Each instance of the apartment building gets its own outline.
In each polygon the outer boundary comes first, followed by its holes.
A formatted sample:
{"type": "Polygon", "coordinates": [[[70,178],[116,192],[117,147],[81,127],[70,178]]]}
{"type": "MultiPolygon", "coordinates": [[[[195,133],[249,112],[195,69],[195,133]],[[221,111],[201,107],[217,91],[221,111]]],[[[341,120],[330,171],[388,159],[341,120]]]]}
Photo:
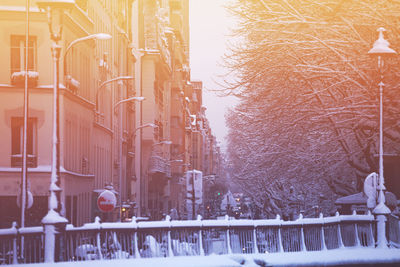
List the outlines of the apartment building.
{"type": "MultiPolygon", "coordinates": [[[[189,38],[189,0],[76,0],[72,8],[65,15],[61,39],[60,78],[60,155],[63,214],[72,224],[79,225],[93,220],[94,216],[102,216],[104,220],[114,221],[132,216],[148,216],[152,219],[160,219],[163,215],[174,213],[180,218],[187,218],[186,201],[187,185],[185,176],[188,170],[196,169],[206,175],[216,173],[215,161],[217,148],[202,103],[202,82],[190,81],[189,38]],[[117,208],[106,216],[97,209],[96,200],[105,187],[115,191],[118,201],[117,208]],[[107,40],[98,40],[86,37],[97,33],[108,34],[113,38],[107,40]],[[145,97],[143,101],[135,101],[134,97],[145,97]],[[66,55],[66,48],[74,44],[66,55]]],[[[0,212],[6,216],[0,220],[0,227],[6,227],[20,218],[20,210],[16,203],[21,191],[21,147],[23,112],[25,31],[26,19],[25,0],[3,0],[0,5],[1,60],[7,64],[0,71],[0,112],[3,118],[0,122],[0,212]]],[[[47,211],[51,170],[53,98],[53,68],[51,52],[52,41],[49,34],[46,14],[37,7],[37,1],[31,0],[28,54],[29,85],[28,146],[28,186],[33,198],[33,205],[27,212],[26,225],[38,225],[47,211]]]]}
{"type": "MultiPolygon", "coordinates": [[[[91,221],[98,212],[95,203],[97,189],[102,189],[106,183],[113,183],[115,189],[122,192],[122,200],[128,200],[130,186],[125,185],[134,176],[133,163],[129,152],[133,146],[129,139],[135,123],[135,110],[133,104],[119,105],[119,110],[113,111],[115,104],[122,99],[132,96],[136,93],[132,82],[111,83],[98,92],[99,85],[106,80],[123,75],[134,75],[133,57],[130,47],[131,41],[130,8],[132,0],[77,0],[71,10],[64,15],[62,36],[59,42],[62,48],[60,62],[60,113],[59,117],[60,137],[60,160],[63,212],[69,222],[78,225],[91,221]],[[75,40],[96,33],[106,33],[112,36],[112,40],[98,40],[92,39],[76,43],[64,57],[66,47],[75,40]],[[122,180],[125,184],[118,184],[122,180]]],[[[24,93],[24,68],[26,15],[25,0],[3,0],[0,4],[0,59],[4,64],[0,71],[0,111],[2,119],[0,123],[0,210],[2,214],[1,227],[8,227],[12,221],[19,221],[20,211],[16,203],[21,189],[21,148],[24,93]]],[[[53,100],[53,68],[50,37],[46,13],[38,9],[36,1],[30,1],[28,58],[29,100],[27,137],[28,169],[28,186],[33,198],[33,206],[27,210],[26,225],[38,225],[47,211],[47,201],[50,183],[53,100]]]]}
{"type": "Polygon", "coordinates": [[[136,132],[136,148],[135,155],[139,155],[136,159],[136,176],[140,178],[140,185],[136,194],[140,196],[140,213],[155,219],[159,219],[177,205],[177,200],[171,200],[173,190],[171,182],[178,181],[184,171],[184,160],[178,156],[184,152],[183,109],[180,98],[185,86],[190,79],[189,60],[189,0],[174,0],[168,1],[162,0],[152,1],[138,0],[133,3],[133,48],[139,56],[136,65],[137,69],[136,82],[137,94],[143,96],[147,99],[138,105],[140,110],[137,114],[136,127],[141,129],[136,132]],[[157,127],[142,127],[150,123],[157,127]]]}

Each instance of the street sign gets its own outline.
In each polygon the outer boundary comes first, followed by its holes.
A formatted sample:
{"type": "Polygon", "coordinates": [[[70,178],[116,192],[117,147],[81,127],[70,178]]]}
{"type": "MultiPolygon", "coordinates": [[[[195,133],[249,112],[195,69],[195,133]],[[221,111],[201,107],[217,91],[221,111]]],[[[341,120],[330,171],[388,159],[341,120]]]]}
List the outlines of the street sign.
{"type": "Polygon", "coordinates": [[[109,212],[113,210],[115,208],[116,204],[116,197],[114,193],[108,190],[104,190],[99,196],[97,200],[97,204],[99,209],[103,212],[109,212]]]}
{"type": "Polygon", "coordinates": [[[375,207],[376,205],[377,192],[378,178],[378,174],[377,174],[374,172],[367,176],[364,182],[364,192],[368,199],[367,200],[367,207],[371,209],[375,207]]]}
{"type": "MultiPolygon", "coordinates": [[[[29,209],[32,207],[33,203],[33,196],[31,192],[29,191],[27,191],[26,208],[29,209]]],[[[21,207],[21,196],[20,192],[17,196],[17,205],[20,209],[21,207]]]]}

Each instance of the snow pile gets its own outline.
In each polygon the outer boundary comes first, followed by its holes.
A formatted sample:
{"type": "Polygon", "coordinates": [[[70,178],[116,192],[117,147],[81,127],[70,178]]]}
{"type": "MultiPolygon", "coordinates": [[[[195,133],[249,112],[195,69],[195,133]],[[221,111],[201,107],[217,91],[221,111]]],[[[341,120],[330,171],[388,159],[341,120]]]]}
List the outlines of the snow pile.
{"type": "MultiPolygon", "coordinates": [[[[150,267],[157,266],[170,267],[223,267],[244,266],[248,267],[265,266],[319,266],[354,265],[373,264],[378,265],[391,263],[400,265],[400,250],[394,249],[389,249],[360,248],[356,249],[339,249],[320,252],[302,252],[280,253],[261,254],[245,255],[238,254],[202,256],[179,257],[157,258],[114,260],[111,262],[106,260],[102,261],[97,260],[93,261],[79,262],[73,262],[74,266],[101,267],[105,267],[111,264],[121,267],[129,267],[133,266],[150,267]]],[[[37,267],[48,267],[53,266],[64,267],[71,266],[71,262],[55,263],[48,264],[44,263],[31,265],[37,267]]]]}
{"type": "MultiPolygon", "coordinates": [[[[18,72],[13,72],[11,76],[11,78],[12,80],[17,79],[21,79],[25,77],[25,71],[20,71],[18,72]]],[[[39,73],[35,71],[28,71],[28,78],[33,79],[38,79],[39,75],[39,73]]]]}

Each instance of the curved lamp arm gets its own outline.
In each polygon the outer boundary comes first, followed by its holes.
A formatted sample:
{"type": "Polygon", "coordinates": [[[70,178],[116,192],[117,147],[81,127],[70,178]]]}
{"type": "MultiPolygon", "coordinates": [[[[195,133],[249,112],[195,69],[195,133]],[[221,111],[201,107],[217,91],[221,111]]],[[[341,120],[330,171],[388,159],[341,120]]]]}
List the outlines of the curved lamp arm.
{"type": "Polygon", "coordinates": [[[130,76],[121,76],[103,82],[99,87],[96,93],[96,111],[98,111],[99,94],[100,92],[106,85],[116,81],[127,80],[134,80],[134,77],[130,76]]]}
{"type": "Polygon", "coordinates": [[[114,112],[120,104],[133,101],[137,101],[139,102],[144,100],[146,98],[142,97],[133,97],[129,98],[121,100],[115,104],[114,108],[114,112]]]}
{"type": "Polygon", "coordinates": [[[64,62],[64,77],[66,74],[66,68],[67,64],[66,61],[66,57],[70,49],[75,45],[80,42],[93,39],[100,40],[107,40],[112,38],[112,36],[108,34],[104,33],[96,33],[98,34],[94,34],[82,37],[74,40],[69,44],[65,50],[63,57],[64,62]]]}

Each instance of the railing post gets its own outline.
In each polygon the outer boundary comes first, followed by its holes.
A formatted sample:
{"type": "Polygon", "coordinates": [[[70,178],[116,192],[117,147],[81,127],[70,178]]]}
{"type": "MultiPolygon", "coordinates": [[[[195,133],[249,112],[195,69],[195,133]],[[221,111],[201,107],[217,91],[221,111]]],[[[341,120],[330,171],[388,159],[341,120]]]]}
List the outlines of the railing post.
{"type": "MultiPolygon", "coordinates": [[[[301,230],[300,228],[301,232],[300,236],[301,238],[301,244],[300,242],[301,247],[301,251],[307,251],[305,243],[304,230],[303,223],[301,223],[301,230]]],[[[298,217],[297,221],[302,221],[303,217],[302,213],[300,213],[299,218],[298,217]]]]}
{"type": "MultiPolygon", "coordinates": [[[[279,252],[284,252],[282,240],[281,227],[282,224],[281,223],[278,227],[278,246],[279,252]]],[[[276,216],[276,220],[279,220],[280,222],[280,216],[278,213],[276,216]]]]}
{"type": "MultiPolygon", "coordinates": [[[[355,247],[361,247],[361,245],[358,234],[358,228],[357,221],[354,222],[355,239],[355,247]]],[[[356,210],[353,210],[352,215],[356,215],[356,210]]]]}
{"type": "Polygon", "coordinates": [[[137,220],[135,216],[133,216],[132,219],[132,223],[136,225],[133,239],[134,245],[134,252],[135,258],[139,258],[141,257],[140,254],[138,246],[138,242],[137,229],[138,231],[137,224],[137,220]]]}
{"type": "MultiPolygon", "coordinates": [[[[321,250],[323,251],[327,250],[326,243],[325,244],[324,228],[324,222],[323,220],[321,227],[321,250]]],[[[324,214],[320,213],[319,217],[322,221],[323,217],[323,215],[324,214]]]]}
{"type": "MultiPolygon", "coordinates": [[[[202,231],[202,223],[200,226],[199,232],[199,236],[198,240],[199,244],[199,252],[200,256],[204,256],[205,254],[203,246],[202,231]]],[[[198,215],[197,218],[198,221],[201,221],[202,219],[201,215],[198,215]]]]}
{"type": "MultiPolygon", "coordinates": [[[[57,245],[59,245],[57,250],[60,250],[60,244],[56,244],[57,240],[56,234],[61,234],[61,232],[65,231],[66,224],[69,223],[67,219],[59,215],[60,214],[53,209],[50,209],[45,217],[43,217],[42,222],[44,230],[44,263],[54,263],[56,259],[56,249],[57,245]]],[[[57,251],[57,256],[60,257],[60,251],[57,251]]]]}
{"type": "MultiPolygon", "coordinates": [[[[15,230],[15,234],[13,240],[13,265],[18,264],[18,256],[17,251],[18,253],[18,247],[17,242],[18,234],[17,223],[14,221],[12,224],[12,229],[15,230]]],[[[22,254],[21,257],[23,256],[22,254]]]]}
{"type": "Polygon", "coordinates": [[[96,215],[94,224],[98,225],[98,230],[96,234],[96,246],[98,251],[99,259],[102,260],[103,258],[102,252],[101,249],[101,233],[100,235],[101,229],[101,219],[97,216],[96,215]]]}
{"type": "Polygon", "coordinates": [[[258,254],[259,252],[257,244],[257,241],[256,226],[254,219],[252,222],[253,222],[253,246],[254,248],[253,253],[258,254]]]}
{"type": "Polygon", "coordinates": [[[232,250],[230,242],[230,237],[229,220],[229,216],[227,215],[225,215],[225,219],[227,227],[226,233],[227,239],[226,238],[227,244],[227,252],[228,254],[232,254],[232,250]]]}
{"type": "MultiPolygon", "coordinates": [[[[368,247],[375,247],[375,240],[373,232],[373,223],[374,222],[370,221],[369,226],[371,241],[369,245],[368,243],[368,247]]],[[[370,210],[369,209],[367,215],[370,216],[372,215],[370,210]]]]}
{"type": "Polygon", "coordinates": [[[169,221],[169,227],[167,233],[167,237],[168,255],[169,257],[173,257],[174,256],[172,248],[171,233],[171,217],[168,215],[167,214],[165,219],[168,223],[169,221]]]}
{"type": "Polygon", "coordinates": [[[340,221],[341,223],[340,216],[339,212],[335,212],[337,213],[335,214],[338,219],[337,231],[338,239],[338,248],[344,248],[344,246],[341,233],[341,226],[340,221]]]}

